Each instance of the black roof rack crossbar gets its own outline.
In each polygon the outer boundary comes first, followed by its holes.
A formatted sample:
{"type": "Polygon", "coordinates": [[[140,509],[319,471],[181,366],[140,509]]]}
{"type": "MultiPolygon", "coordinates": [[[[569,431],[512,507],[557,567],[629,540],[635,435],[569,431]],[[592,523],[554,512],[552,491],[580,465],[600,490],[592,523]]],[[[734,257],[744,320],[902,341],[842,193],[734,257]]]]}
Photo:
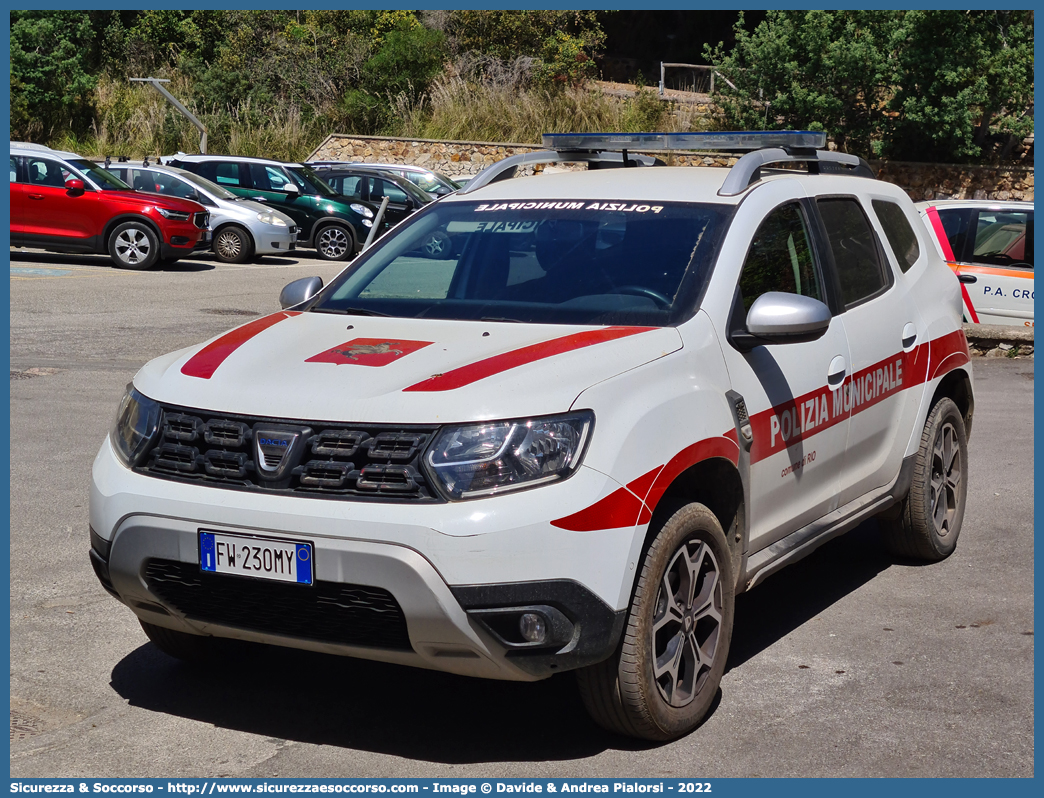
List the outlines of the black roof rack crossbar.
{"type": "Polygon", "coordinates": [[[790,151],[782,148],[769,148],[750,152],[740,158],[732,168],[717,195],[722,196],[735,196],[741,193],[750,185],[760,179],[760,168],[767,164],[789,162],[808,162],[810,172],[815,173],[820,171],[820,165],[827,167],[822,171],[839,172],[843,169],[848,174],[875,179],[876,175],[866,161],[856,156],[844,153],[796,148],[790,151]]]}
{"type": "Polygon", "coordinates": [[[489,184],[514,177],[519,168],[532,165],[577,162],[587,162],[589,169],[604,168],[617,168],[627,166],[660,166],[665,165],[663,161],[652,156],[635,154],[626,154],[619,152],[565,151],[535,151],[511,156],[488,166],[471,179],[466,186],[456,193],[466,194],[489,184]]]}

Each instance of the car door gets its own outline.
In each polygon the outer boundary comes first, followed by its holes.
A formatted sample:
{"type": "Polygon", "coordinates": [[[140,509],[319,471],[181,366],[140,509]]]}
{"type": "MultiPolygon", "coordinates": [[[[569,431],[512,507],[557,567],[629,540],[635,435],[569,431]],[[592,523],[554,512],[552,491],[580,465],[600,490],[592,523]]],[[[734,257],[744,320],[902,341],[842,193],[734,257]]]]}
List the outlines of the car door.
{"type": "Polygon", "coordinates": [[[16,245],[21,243],[24,226],[24,211],[23,207],[24,199],[21,185],[19,181],[19,160],[18,156],[10,155],[10,177],[9,181],[10,189],[10,228],[11,244],[16,245]]]}
{"type": "Polygon", "coordinates": [[[397,224],[412,213],[414,209],[413,203],[404,190],[391,181],[379,176],[369,177],[369,190],[368,199],[370,203],[376,206],[380,205],[384,197],[389,197],[389,202],[385,212],[385,216],[389,224],[393,225],[397,224]]]}
{"type": "Polygon", "coordinates": [[[837,316],[845,330],[849,345],[849,375],[842,393],[843,406],[850,416],[838,505],[843,507],[871,491],[890,484],[897,477],[913,428],[923,384],[910,383],[919,359],[929,356],[924,323],[899,271],[870,219],[877,216],[870,199],[851,196],[818,197],[816,204],[826,242],[826,261],[837,285],[843,311],[837,316]]]}
{"type": "Polygon", "coordinates": [[[43,245],[56,242],[76,248],[94,249],[103,224],[110,214],[100,203],[97,191],[71,192],[65,188],[66,177],[77,177],[57,160],[46,156],[26,156],[24,160],[26,181],[23,185],[23,230],[26,241],[43,245]]]}
{"type": "Polygon", "coordinates": [[[302,192],[299,183],[293,180],[283,168],[275,165],[251,162],[247,164],[251,188],[249,197],[266,203],[291,217],[301,229],[301,237],[306,240],[310,239],[312,226],[321,213],[317,204],[315,195],[302,192]],[[287,186],[293,186],[297,191],[290,190],[287,186]]]}
{"type": "MultiPolygon", "coordinates": [[[[749,456],[749,488],[750,492],[749,553],[755,553],[836,509],[849,420],[837,400],[846,376],[849,354],[846,333],[841,320],[833,317],[825,334],[815,341],[757,346],[745,352],[725,342],[723,348],[733,389],[742,399],[750,418],[753,435],[749,456]]],[[[726,330],[745,329],[746,313],[758,297],[772,290],[816,298],[831,306],[834,302],[824,276],[809,207],[794,185],[787,190],[793,195],[780,203],[778,196],[785,186],[781,181],[745,199],[714,269],[733,285],[734,297],[708,295],[703,304],[713,315],[724,302],[732,306],[726,330]],[[739,273],[726,277],[737,261],[742,264],[739,273]]]]}
{"type": "Polygon", "coordinates": [[[1033,207],[1010,209],[1002,205],[996,208],[952,207],[928,208],[926,213],[930,221],[936,216],[946,241],[940,241],[947,259],[964,278],[962,282],[968,322],[979,323],[1033,326],[1034,315],[1033,308],[1033,207]]]}

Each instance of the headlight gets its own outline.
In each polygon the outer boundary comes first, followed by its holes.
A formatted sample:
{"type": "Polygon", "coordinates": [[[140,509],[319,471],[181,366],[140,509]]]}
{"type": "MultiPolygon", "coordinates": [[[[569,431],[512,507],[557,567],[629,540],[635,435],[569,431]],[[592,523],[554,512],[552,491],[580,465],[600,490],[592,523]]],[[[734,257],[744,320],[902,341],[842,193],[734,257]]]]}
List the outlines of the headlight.
{"type": "Polygon", "coordinates": [[[134,387],[128,386],[128,391],[121,402],[110,435],[110,439],[116,452],[125,465],[132,468],[138,462],[158,432],[161,411],[159,404],[141,394],[134,387]]]}
{"type": "Polygon", "coordinates": [[[263,223],[276,226],[285,227],[287,226],[286,220],[270,212],[257,213],[258,220],[263,223]]]}
{"type": "Polygon", "coordinates": [[[166,219],[182,221],[188,221],[191,217],[191,212],[173,210],[157,207],[156,210],[166,219]]]}
{"type": "Polygon", "coordinates": [[[456,500],[487,496],[561,480],[571,475],[579,466],[594,418],[590,410],[560,416],[495,422],[444,428],[439,432],[426,458],[428,470],[447,497],[456,500]]]}
{"type": "Polygon", "coordinates": [[[374,217],[374,213],[367,207],[357,203],[353,203],[348,207],[352,210],[367,219],[371,219],[374,217]]]}

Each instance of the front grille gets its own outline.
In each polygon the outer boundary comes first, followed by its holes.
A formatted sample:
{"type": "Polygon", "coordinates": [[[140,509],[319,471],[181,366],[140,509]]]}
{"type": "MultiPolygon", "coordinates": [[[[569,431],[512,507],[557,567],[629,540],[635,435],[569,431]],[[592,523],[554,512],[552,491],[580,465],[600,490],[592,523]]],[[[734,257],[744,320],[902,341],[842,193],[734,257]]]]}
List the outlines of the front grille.
{"type": "Polygon", "coordinates": [[[134,471],[159,478],[208,484],[229,489],[341,499],[401,502],[442,502],[424,474],[421,458],[437,429],[433,427],[340,424],[320,422],[303,422],[214,414],[174,407],[164,407],[156,442],[134,471]],[[298,434],[289,452],[266,445],[261,453],[254,441],[259,430],[264,438],[284,431],[298,434]]]}
{"type": "Polygon", "coordinates": [[[201,572],[199,565],[151,558],[146,564],[145,581],[150,591],[167,606],[191,620],[321,642],[388,649],[412,650],[404,614],[392,594],[382,588],[318,581],[312,586],[261,581],[242,577],[201,572]]]}

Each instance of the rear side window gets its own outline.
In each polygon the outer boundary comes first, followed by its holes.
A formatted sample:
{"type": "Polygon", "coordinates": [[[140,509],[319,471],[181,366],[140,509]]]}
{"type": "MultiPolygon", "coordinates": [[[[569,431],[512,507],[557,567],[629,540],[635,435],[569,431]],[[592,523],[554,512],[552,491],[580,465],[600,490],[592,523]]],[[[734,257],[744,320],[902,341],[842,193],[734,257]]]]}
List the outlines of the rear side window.
{"type": "Polygon", "coordinates": [[[844,198],[820,199],[817,204],[825,227],[835,264],[843,305],[847,308],[878,295],[891,285],[891,275],[881,260],[872,228],[857,200],[844,198]]]}
{"type": "Polygon", "coordinates": [[[938,214],[953,255],[955,259],[962,260],[967,247],[972,213],[972,209],[940,209],[938,214]]]}
{"type": "Polygon", "coordinates": [[[749,309],[757,298],[767,292],[781,292],[797,294],[824,300],[814,262],[804,215],[797,203],[791,203],[776,209],[761,223],[752,241],[740,279],[740,287],[745,311],[749,309]]]}
{"type": "Polygon", "coordinates": [[[232,162],[209,162],[200,165],[199,174],[203,177],[212,181],[220,185],[240,187],[242,183],[240,176],[239,164],[232,162]]]}
{"type": "Polygon", "coordinates": [[[17,174],[17,160],[14,156],[10,156],[10,183],[18,183],[17,174]]]}
{"type": "Polygon", "coordinates": [[[917,238],[905,214],[897,204],[887,201],[874,199],[872,203],[890,246],[895,255],[901,269],[904,273],[910,269],[918,259],[920,254],[917,238]]]}

